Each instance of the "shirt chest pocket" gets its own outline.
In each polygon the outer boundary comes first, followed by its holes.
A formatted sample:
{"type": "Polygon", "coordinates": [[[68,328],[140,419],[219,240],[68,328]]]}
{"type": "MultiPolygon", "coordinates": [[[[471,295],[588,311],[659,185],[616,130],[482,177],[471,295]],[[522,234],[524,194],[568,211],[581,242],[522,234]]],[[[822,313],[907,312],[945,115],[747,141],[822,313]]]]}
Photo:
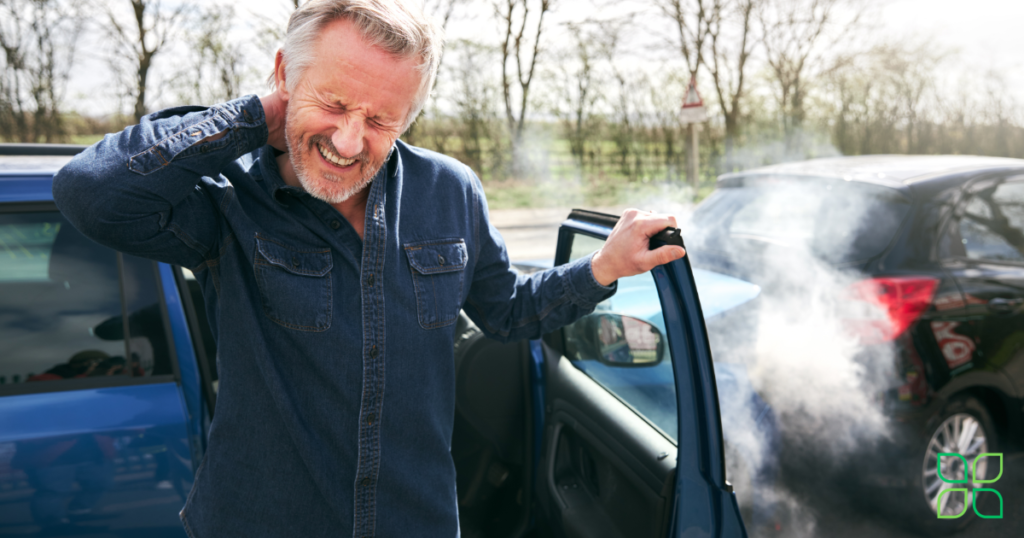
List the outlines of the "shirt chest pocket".
{"type": "Polygon", "coordinates": [[[462,304],[464,272],[468,258],[465,243],[461,238],[417,242],[404,245],[410,266],[416,296],[419,324],[425,329],[433,329],[450,325],[457,319],[462,304]]]}
{"type": "Polygon", "coordinates": [[[330,327],[332,316],[332,280],[330,272],[333,266],[333,259],[329,248],[317,249],[300,249],[285,246],[257,235],[254,269],[265,314],[274,322],[291,329],[316,332],[325,331],[330,327]]]}

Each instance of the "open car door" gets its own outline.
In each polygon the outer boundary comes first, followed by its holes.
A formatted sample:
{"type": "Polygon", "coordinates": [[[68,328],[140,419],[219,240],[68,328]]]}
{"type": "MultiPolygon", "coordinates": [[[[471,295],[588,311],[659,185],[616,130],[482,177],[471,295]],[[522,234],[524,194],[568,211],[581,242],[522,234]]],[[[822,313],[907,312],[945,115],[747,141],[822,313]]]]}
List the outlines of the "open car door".
{"type": "MultiPolygon", "coordinates": [[[[548,528],[565,537],[649,537],[686,536],[733,537],[746,535],[732,487],[726,482],[720,412],[709,345],[688,256],[650,272],[619,280],[617,294],[600,304],[593,313],[549,335],[532,347],[536,386],[544,387],[536,397],[535,421],[543,432],[534,490],[548,528]]],[[[601,248],[619,217],[575,209],[560,229],[555,265],[586,256],[601,248]]],[[[662,243],[652,239],[652,249],[662,243]]]]}

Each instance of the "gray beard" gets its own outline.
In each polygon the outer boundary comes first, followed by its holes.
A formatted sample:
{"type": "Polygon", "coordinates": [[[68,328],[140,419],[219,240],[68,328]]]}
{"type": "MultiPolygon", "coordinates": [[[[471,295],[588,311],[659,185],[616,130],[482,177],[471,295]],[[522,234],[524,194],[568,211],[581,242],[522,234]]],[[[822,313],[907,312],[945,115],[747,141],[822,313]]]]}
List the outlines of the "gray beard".
{"type": "MultiPolygon", "coordinates": [[[[342,203],[364,190],[373,180],[380,168],[379,166],[373,170],[363,174],[359,181],[353,185],[343,188],[340,192],[329,187],[340,185],[344,180],[337,176],[323,172],[321,182],[314,181],[306,167],[305,159],[289,159],[303,189],[313,197],[333,205],[342,203]]],[[[298,155],[295,150],[300,144],[298,140],[293,140],[289,114],[286,118],[286,143],[289,155],[298,155]]],[[[310,150],[318,152],[317,137],[312,137],[310,141],[310,150]]],[[[360,159],[361,171],[365,169],[368,163],[367,159],[360,159]]]]}
{"type": "Polygon", "coordinates": [[[341,179],[331,174],[322,174],[323,180],[318,183],[312,180],[306,170],[304,164],[298,164],[298,161],[293,161],[292,164],[301,185],[305,191],[314,197],[330,204],[339,204],[346,201],[366,188],[373,180],[376,173],[363,177],[355,184],[345,188],[340,191],[328,188],[325,182],[331,182],[327,185],[340,183],[341,179]]]}

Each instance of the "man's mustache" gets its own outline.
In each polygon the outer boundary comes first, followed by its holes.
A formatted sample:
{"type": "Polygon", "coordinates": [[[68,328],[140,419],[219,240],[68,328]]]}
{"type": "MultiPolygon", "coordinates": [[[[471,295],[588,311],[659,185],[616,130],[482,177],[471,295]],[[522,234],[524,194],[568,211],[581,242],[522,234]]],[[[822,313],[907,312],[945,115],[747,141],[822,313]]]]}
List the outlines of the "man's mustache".
{"type": "Polygon", "coordinates": [[[353,157],[344,156],[333,144],[330,138],[326,136],[317,134],[318,135],[312,135],[309,140],[309,150],[318,149],[317,146],[322,144],[330,150],[334,154],[346,159],[354,159],[360,162],[368,162],[368,155],[365,148],[360,153],[353,157]]]}

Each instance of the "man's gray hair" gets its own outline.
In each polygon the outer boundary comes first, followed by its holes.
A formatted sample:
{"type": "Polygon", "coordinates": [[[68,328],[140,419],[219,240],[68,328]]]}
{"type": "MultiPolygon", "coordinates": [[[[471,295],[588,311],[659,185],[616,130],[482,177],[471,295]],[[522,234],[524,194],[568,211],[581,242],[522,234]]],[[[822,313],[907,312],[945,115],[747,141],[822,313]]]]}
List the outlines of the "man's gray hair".
{"type": "MultiPolygon", "coordinates": [[[[292,91],[304,72],[315,60],[313,53],[322,29],[329,23],[341,19],[347,19],[353,22],[367,41],[387,52],[399,57],[418,56],[421,61],[418,67],[421,74],[420,88],[403,127],[403,131],[412,123],[424,106],[435,79],[443,49],[443,33],[439,25],[410,0],[309,0],[291,14],[282,48],[287,89],[292,91]]],[[[269,80],[271,87],[276,89],[276,81],[273,73],[269,80]]]]}

